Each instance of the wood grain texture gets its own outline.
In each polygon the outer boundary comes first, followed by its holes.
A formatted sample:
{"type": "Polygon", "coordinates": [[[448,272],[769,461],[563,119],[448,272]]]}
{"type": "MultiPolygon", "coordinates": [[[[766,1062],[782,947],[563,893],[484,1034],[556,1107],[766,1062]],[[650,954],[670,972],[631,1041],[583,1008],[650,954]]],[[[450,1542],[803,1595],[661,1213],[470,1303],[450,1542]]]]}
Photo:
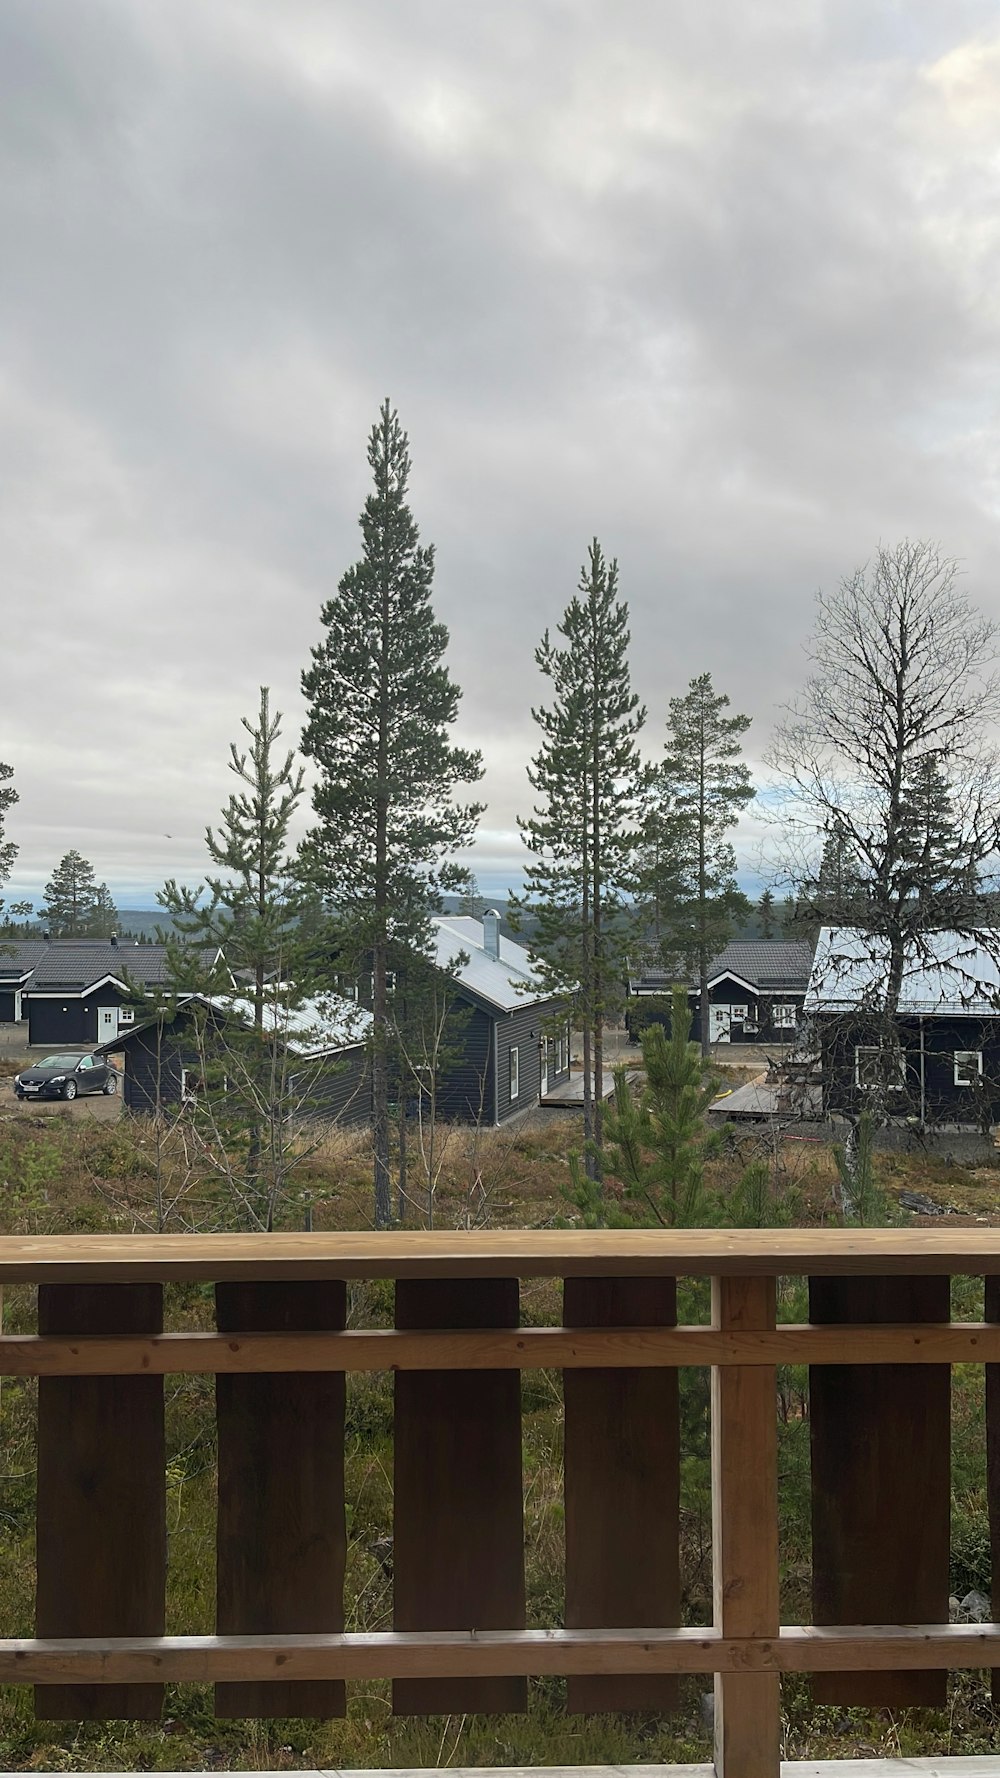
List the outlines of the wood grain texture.
{"type": "Polygon", "coordinates": [[[162,1282],[175,1279],[218,1281],[358,1278],[444,1278],[558,1276],[807,1275],[816,1276],[1000,1274],[1000,1229],[976,1227],[960,1229],[535,1231],[458,1231],[367,1234],[106,1235],[0,1237],[0,1282],[162,1282]]]}
{"type": "Polygon", "coordinates": [[[785,1627],[773,1638],[725,1637],[711,1628],[687,1627],[671,1630],[569,1630],[96,1638],[0,1640],[0,1684],[68,1683],[94,1685],[233,1682],[374,1680],[398,1677],[423,1680],[442,1674],[470,1678],[499,1675],[718,1673],[755,1676],[837,1670],[841,1667],[982,1669],[995,1663],[1000,1642],[1000,1624],[993,1625],[785,1627]]]}
{"type": "MultiPolygon", "coordinates": [[[[164,1630],[166,1553],[163,1379],[153,1377],[49,1378],[39,1382],[36,1518],[36,1625],[39,1636],[76,1638],[123,1635],[160,1636],[164,1630]]],[[[89,1285],[41,1286],[38,1299],[38,1324],[43,1335],[76,1333],[150,1335],[162,1328],[162,1289],[157,1285],[89,1285]]],[[[45,1685],[35,1691],[36,1716],[60,1720],[157,1719],[162,1709],[162,1685],[45,1685]]]]}
{"type": "MultiPolygon", "coordinates": [[[[344,1496],[344,1437],[345,1381],[343,1373],[218,1376],[216,1387],[218,1434],[217,1623],[221,1633],[342,1632],[346,1540],[344,1496]]],[[[216,1291],[217,1324],[222,1332],[327,1330],[344,1327],[346,1288],[341,1282],[285,1283],[219,1284],[216,1291]]],[[[216,1714],[223,1717],[334,1717],[346,1713],[343,1681],[282,1679],[217,1685],[216,1714]]]]}
{"type": "MultiPolygon", "coordinates": [[[[395,1382],[394,1518],[394,1626],[398,1631],[519,1629],[525,1624],[525,1608],[520,1380],[515,1372],[435,1371],[397,1374],[395,1382]]],[[[483,1281],[405,1281],[396,1286],[396,1326],[403,1329],[517,1326],[520,1294],[516,1278],[483,1281]]],[[[477,1680],[447,1677],[445,1668],[434,1680],[397,1679],[392,1689],[395,1714],[509,1712],[527,1709],[526,1680],[518,1675],[477,1680]]]]}
{"type": "MultiPolygon", "coordinates": [[[[945,1622],[948,1616],[950,1501],[950,1372],[946,1366],[849,1365],[812,1369],[809,1377],[812,1467],[813,1609],[817,1624],[880,1622],[945,1622]]],[[[814,1322],[945,1321],[949,1308],[949,1278],[810,1279],[810,1315],[814,1322]]],[[[942,1706],[946,1697],[946,1673],[857,1671],[816,1677],[812,1691],[817,1702],[900,1708],[913,1705],[942,1706]]]]}
{"type": "MultiPolygon", "coordinates": [[[[992,1597],[1000,1601],[1000,1361],[985,1365],[985,1399],[987,1494],[991,1547],[992,1597]]],[[[985,1282],[984,1314],[988,1323],[1000,1323],[1000,1277],[986,1277],[985,1282]]],[[[994,1706],[1000,1705],[1000,1666],[991,1671],[991,1685],[994,1706]]]]}
{"type": "MultiPolygon", "coordinates": [[[[567,1628],[644,1626],[671,1627],[680,1623],[679,1528],[679,1413],[676,1369],[568,1369],[564,1376],[565,1430],[565,1620],[567,1628]]],[[[676,1320],[676,1282],[672,1279],[567,1279],[563,1318],[566,1328],[671,1327],[676,1320]]],[[[677,1707],[677,1681],[671,1676],[571,1676],[566,1689],[569,1712],[630,1711],[664,1712],[677,1707]]]]}
{"type": "MultiPolygon", "coordinates": [[[[779,1634],[779,1604],[776,1370],[771,1365],[752,1368],[718,1367],[712,1371],[713,1620],[719,1635],[759,1638],[768,1642],[779,1634]]],[[[718,1778],[778,1778],[780,1763],[780,1692],[778,1675],[739,1671],[717,1675],[715,1683],[715,1761],[718,1778]]],[[[774,1328],[776,1295],[774,1279],[716,1278],[712,1287],[712,1324],[721,1329],[747,1331],[774,1328]]]]}
{"type": "MultiPolygon", "coordinates": [[[[151,1336],[107,1336],[39,1337],[31,1335],[0,1335],[0,1376],[164,1375],[174,1373],[251,1375],[261,1373],[342,1371],[355,1374],[393,1370],[587,1369],[623,1367],[630,1370],[675,1369],[683,1365],[1000,1363],[1000,1325],[979,1322],[958,1324],[783,1326],[772,1330],[716,1330],[708,1327],[536,1328],[517,1330],[422,1331],[362,1330],[340,1332],[174,1333],[151,1336]]],[[[670,1280],[638,1280],[635,1286],[670,1287],[670,1280]]]]}
{"type": "MultiPolygon", "coordinates": [[[[356,1330],[345,1332],[170,1333],[157,1336],[71,1336],[0,1335],[0,1376],[164,1375],[174,1373],[251,1375],[261,1373],[342,1371],[346,1373],[431,1369],[606,1369],[653,1370],[687,1365],[1000,1363],[1000,1324],[967,1323],[948,1325],[784,1325],[774,1330],[716,1330],[708,1327],[536,1328],[517,1330],[422,1331],[356,1330]]],[[[638,1280],[636,1287],[669,1288],[671,1280],[638,1280]]]]}

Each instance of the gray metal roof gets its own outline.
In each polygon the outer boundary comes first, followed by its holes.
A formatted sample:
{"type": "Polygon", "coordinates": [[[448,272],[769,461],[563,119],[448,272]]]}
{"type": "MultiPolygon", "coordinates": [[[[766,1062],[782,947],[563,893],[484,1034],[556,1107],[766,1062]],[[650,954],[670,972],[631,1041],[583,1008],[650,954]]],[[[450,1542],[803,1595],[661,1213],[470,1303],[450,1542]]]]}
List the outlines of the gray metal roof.
{"type": "Polygon", "coordinates": [[[711,961],[708,972],[709,981],[726,974],[735,974],[764,993],[785,991],[804,993],[808,985],[813,958],[813,948],[809,942],[757,940],[733,942],[711,961]]]}
{"type": "MultiPolygon", "coordinates": [[[[905,958],[898,1012],[905,1015],[1000,1017],[1000,931],[990,929],[971,936],[948,932],[927,933],[918,946],[910,946],[905,958]]],[[[806,1012],[834,1014],[867,1006],[877,1011],[885,985],[889,949],[887,940],[857,929],[822,928],[805,1003],[806,1012]]]]}
{"type": "Polygon", "coordinates": [[[30,986],[32,990],[61,990],[75,994],[110,976],[122,981],[126,972],[133,981],[149,986],[163,984],[167,978],[165,945],[112,944],[106,941],[56,941],[42,946],[42,953],[34,964],[30,986]]]}
{"type": "Polygon", "coordinates": [[[478,997],[503,1011],[512,1011],[521,1006],[552,998],[550,990],[542,986],[533,969],[528,950],[502,934],[499,939],[499,960],[489,955],[485,951],[483,921],[470,916],[434,916],[435,961],[478,997]],[[464,953],[468,960],[459,966],[454,959],[464,953]]]}

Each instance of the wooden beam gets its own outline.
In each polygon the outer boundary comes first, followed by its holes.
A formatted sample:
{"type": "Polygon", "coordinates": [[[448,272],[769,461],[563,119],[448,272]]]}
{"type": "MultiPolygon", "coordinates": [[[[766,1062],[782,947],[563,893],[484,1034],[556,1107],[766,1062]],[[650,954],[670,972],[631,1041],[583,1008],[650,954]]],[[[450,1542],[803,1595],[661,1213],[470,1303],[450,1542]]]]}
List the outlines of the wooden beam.
{"type": "MultiPolygon", "coordinates": [[[[810,1376],[813,1617],[825,1625],[886,1617],[905,1622],[945,1619],[948,1610],[950,1507],[950,1371],[945,1364],[921,1368],[854,1363],[813,1369],[810,1376]]],[[[847,1325],[921,1319],[940,1325],[949,1308],[948,1277],[811,1279],[810,1310],[813,1321],[847,1325]]],[[[817,1676],[811,1689],[817,1703],[896,1708],[921,1705],[944,1707],[947,1676],[925,1671],[882,1673],[861,1669],[817,1676]]]]}
{"type": "MultiPolygon", "coordinates": [[[[343,1589],[346,1554],[344,1486],[345,1379],[343,1373],[219,1376],[216,1387],[218,1441],[217,1626],[223,1633],[341,1632],[344,1624],[343,1589]]],[[[216,1289],[217,1325],[223,1330],[248,1327],[297,1332],[343,1328],[346,1312],[346,1285],[336,1281],[308,1284],[257,1283],[223,1284],[216,1289]]],[[[342,1681],[302,1682],[283,1675],[266,1683],[219,1684],[216,1689],[215,1710],[219,1717],[326,1718],[345,1715],[346,1700],[342,1681]]]]}
{"type": "MultiPolygon", "coordinates": [[[[113,1377],[49,1377],[39,1383],[36,1518],[36,1628],[41,1636],[86,1637],[105,1634],[159,1634],[164,1630],[166,1558],[164,1395],[162,1378],[150,1376],[113,1377]]],[[[153,1285],[45,1285],[39,1291],[38,1315],[43,1334],[57,1335],[81,1328],[102,1336],[113,1334],[149,1335],[162,1325],[162,1289],[153,1285]]],[[[162,1688],[155,1684],[91,1687],[75,1684],[43,1685],[35,1695],[35,1712],[40,1719],[156,1719],[161,1712],[162,1688]]]]}
{"type": "Polygon", "coordinates": [[[550,1276],[700,1276],[1000,1274],[1000,1228],[955,1228],[687,1231],[455,1231],[371,1234],[79,1235],[0,1238],[0,1283],[129,1282],[392,1278],[466,1278],[550,1276]]]}
{"type": "MultiPolygon", "coordinates": [[[[520,1378],[514,1371],[485,1373],[466,1368],[396,1373],[394,1407],[393,1624],[400,1631],[520,1629],[525,1621],[521,1403],[520,1378]]],[[[516,1278],[485,1281],[439,1280],[399,1281],[396,1287],[396,1323],[403,1330],[517,1328],[520,1296],[516,1278]]],[[[527,1704],[526,1680],[516,1669],[483,1679],[455,1678],[443,1662],[423,1681],[399,1675],[392,1689],[395,1714],[500,1713],[523,1711],[527,1704]]]]}
{"type": "Polygon", "coordinates": [[[724,1637],[711,1628],[695,1627],[670,1630],[562,1630],[230,1636],[0,1639],[0,1684],[97,1685],[287,1681],[465,1678],[512,1675],[711,1673],[760,1676],[836,1670],[840,1667],[986,1669],[996,1663],[1000,1649],[1000,1625],[783,1627],[774,1638],[724,1637]]]}
{"type": "MultiPolygon", "coordinates": [[[[679,1524],[680,1443],[678,1381],[676,1370],[628,1368],[566,1369],[564,1376],[565,1621],[568,1628],[645,1624],[666,1627],[680,1623],[679,1524]]],[[[651,1332],[667,1331],[676,1318],[676,1282],[672,1279],[607,1279],[567,1279],[564,1289],[564,1321],[599,1338],[622,1324],[645,1323],[651,1332]]],[[[571,1676],[567,1686],[567,1708],[571,1713],[639,1711],[662,1714],[678,1705],[677,1683],[673,1676],[571,1676]]]]}
{"type": "MultiPolygon", "coordinates": [[[[776,1370],[771,1366],[748,1367],[720,1366],[712,1371],[712,1475],[714,1624],[721,1637],[776,1639],[779,1625],[779,1591],[776,1370]]],[[[778,1675],[745,1671],[717,1674],[715,1682],[715,1756],[718,1778],[778,1778],[780,1759],[780,1696],[778,1675]]],[[[775,1280],[768,1278],[715,1278],[712,1287],[712,1325],[723,1330],[770,1330],[775,1324],[775,1280]]]]}
{"type": "Polygon", "coordinates": [[[61,1336],[0,1335],[0,1377],[159,1376],[173,1373],[235,1375],[339,1371],[347,1373],[433,1370],[650,1369],[700,1365],[754,1366],[783,1364],[840,1365],[1000,1363],[1000,1324],[918,1324],[783,1325],[773,1330],[720,1330],[708,1327],[538,1328],[516,1330],[408,1331],[174,1333],[155,1336],[66,1334],[61,1336]]]}

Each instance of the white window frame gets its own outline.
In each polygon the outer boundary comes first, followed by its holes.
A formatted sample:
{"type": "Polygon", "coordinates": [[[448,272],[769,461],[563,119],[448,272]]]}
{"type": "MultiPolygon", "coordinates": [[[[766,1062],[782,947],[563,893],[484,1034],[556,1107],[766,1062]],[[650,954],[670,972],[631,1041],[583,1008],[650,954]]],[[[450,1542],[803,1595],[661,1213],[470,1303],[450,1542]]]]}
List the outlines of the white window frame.
{"type": "Polygon", "coordinates": [[[120,1026],[134,1024],[135,1020],[135,1008],[131,1006],[123,1006],[118,1007],[118,1021],[120,1026]]]}
{"type": "Polygon", "coordinates": [[[854,1050],[855,1060],[855,1086],[864,1091],[876,1091],[881,1087],[890,1092],[899,1092],[905,1090],[906,1080],[906,1060],[904,1051],[900,1048],[883,1045],[856,1045],[854,1050]],[[895,1059],[898,1070],[897,1078],[893,1079],[886,1078],[885,1082],[862,1080],[862,1064],[860,1059],[864,1056],[884,1056],[895,1059]]]}
{"type": "Polygon", "coordinates": [[[797,1006],[793,1003],[781,1003],[773,1006],[772,1013],[772,1022],[776,1028],[795,1028],[797,1021],[797,1006]]]}
{"type": "Polygon", "coordinates": [[[197,1102],[197,1092],[188,1084],[189,1080],[200,1078],[200,1071],[193,1067],[189,1068],[181,1066],[180,1093],[180,1104],[194,1106],[197,1102]]]}
{"type": "Polygon", "coordinates": [[[509,1053],[509,1099],[512,1104],[519,1096],[519,1046],[515,1045],[510,1048],[509,1053]]]}
{"type": "Polygon", "coordinates": [[[749,1003],[743,1003],[737,1005],[731,1004],[728,1009],[730,1014],[731,1021],[743,1024],[749,1019],[749,1003]]]}
{"type": "Polygon", "coordinates": [[[982,1049],[976,1050],[956,1050],[953,1054],[953,1084],[957,1087],[972,1088],[983,1075],[983,1062],[982,1049]]]}

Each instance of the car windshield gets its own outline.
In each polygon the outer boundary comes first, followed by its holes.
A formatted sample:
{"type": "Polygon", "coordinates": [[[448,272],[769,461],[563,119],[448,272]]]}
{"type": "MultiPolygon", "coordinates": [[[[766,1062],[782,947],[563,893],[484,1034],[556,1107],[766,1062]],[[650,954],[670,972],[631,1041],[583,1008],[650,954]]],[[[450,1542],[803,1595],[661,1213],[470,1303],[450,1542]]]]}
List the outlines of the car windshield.
{"type": "Polygon", "coordinates": [[[78,1055],[55,1055],[47,1057],[41,1062],[33,1065],[45,1069],[51,1068],[70,1069],[75,1069],[80,1059],[78,1055]]]}

